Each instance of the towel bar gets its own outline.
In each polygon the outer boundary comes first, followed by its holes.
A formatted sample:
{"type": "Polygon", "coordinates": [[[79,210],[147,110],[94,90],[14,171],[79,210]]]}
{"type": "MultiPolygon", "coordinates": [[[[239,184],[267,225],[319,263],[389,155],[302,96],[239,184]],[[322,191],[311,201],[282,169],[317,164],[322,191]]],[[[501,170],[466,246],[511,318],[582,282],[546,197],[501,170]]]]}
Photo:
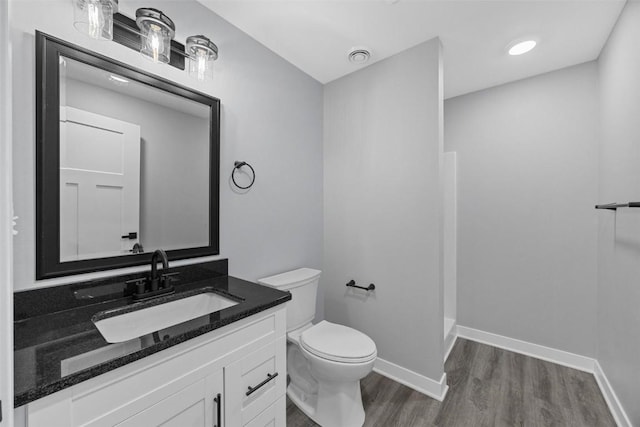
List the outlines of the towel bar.
{"type": "Polygon", "coordinates": [[[351,287],[365,290],[370,291],[371,291],[375,290],[375,286],[373,283],[368,286],[369,287],[364,287],[356,285],[354,280],[350,280],[346,285],[347,287],[351,287]]]}

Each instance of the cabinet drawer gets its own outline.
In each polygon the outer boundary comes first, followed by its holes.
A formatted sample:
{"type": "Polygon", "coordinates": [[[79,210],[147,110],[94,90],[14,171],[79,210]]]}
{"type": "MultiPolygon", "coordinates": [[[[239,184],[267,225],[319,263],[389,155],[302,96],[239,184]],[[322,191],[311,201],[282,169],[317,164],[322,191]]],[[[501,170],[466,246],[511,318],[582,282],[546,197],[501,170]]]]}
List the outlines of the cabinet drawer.
{"type": "Polygon", "coordinates": [[[278,400],[249,422],[243,427],[285,427],[286,423],[286,400],[285,396],[281,396],[278,400]]]}
{"type": "Polygon", "coordinates": [[[208,413],[212,411],[210,403],[206,400],[205,383],[204,379],[168,397],[147,409],[117,424],[117,427],[166,426],[166,427],[199,426],[211,425],[211,420],[206,424],[208,413]]]}
{"type": "Polygon", "coordinates": [[[226,399],[225,408],[227,427],[242,426],[266,409],[285,394],[286,380],[286,338],[282,337],[249,354],[225,367],[225,381],[226,399]]]}

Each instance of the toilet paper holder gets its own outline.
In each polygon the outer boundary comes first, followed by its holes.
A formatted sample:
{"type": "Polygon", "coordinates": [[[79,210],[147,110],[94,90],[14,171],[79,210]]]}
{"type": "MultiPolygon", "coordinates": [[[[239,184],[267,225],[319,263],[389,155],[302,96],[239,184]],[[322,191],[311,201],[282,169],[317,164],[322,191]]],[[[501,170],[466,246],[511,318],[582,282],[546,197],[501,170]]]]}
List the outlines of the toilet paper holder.
{"type": "Polygon", "coordinates": [[[375,290],[375,286],[372,282],[368,287],[364,287],[356,285],[355,281],[352,278],[346,285],[347,287],[351,287],[365,290],[370,291],[371,291],[375,290]]]}

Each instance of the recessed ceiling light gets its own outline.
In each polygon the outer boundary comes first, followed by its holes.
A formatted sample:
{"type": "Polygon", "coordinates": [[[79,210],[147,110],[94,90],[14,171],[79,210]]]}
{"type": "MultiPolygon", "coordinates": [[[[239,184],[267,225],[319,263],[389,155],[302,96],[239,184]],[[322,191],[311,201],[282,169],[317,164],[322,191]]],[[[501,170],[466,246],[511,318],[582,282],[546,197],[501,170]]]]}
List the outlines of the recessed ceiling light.
{"type": "Polygon", "coordinates": [[[508,51],[509,55],[515,56],[523,54],[528,52],[532,50],[536,46],[537,42],[534,40],[528,40],[516,42],[511,45],[510,46],[508,51]]]}
{"type": "Polygon", "coordinates": [[[358,64],[362,64],[367,62],[368,61],[370,57],[370,53],[367,49],[363,48],[353,48],[349,53],[348,57],[350,62],[358,64]]]}
{"type": "Polygon", "coordinates": [[[109,80],[115,83],[115,84],[124,85],[128,84],[130,82],[128,80],[122,77],[115,75],[111,74],[109,77],[109,80]]]}

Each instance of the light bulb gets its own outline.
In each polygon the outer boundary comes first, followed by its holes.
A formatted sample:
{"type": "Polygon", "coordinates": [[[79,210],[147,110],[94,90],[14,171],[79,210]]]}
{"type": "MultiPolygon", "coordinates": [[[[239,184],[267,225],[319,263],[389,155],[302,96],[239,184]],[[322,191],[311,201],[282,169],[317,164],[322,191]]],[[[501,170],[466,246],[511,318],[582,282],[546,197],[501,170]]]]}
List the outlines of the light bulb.
{"type": "Polygon", "coordinates": [[[206,77],[207,66],[208,56],[208,52],[203,49],[198,49],[196,56],[197,80],[204,81],[206,77]]]}
{"type": "Polygon", "coordinates": [[[113,32],[113,12],[117,10],[117,0],[73,0],[74,10],[74,25],[77,30],[90,37],[95,39],[112,40],[113,32]]]}
{"type": "Polygon", "coordinates": [[[162,30],[159,25],[152,24],[149,28],[149,33],[147,37],[147,45],[149,50],[152,54],[152,58],[154,62],[159,62],[159,58],[160,52],[164,52],[164,46],[162,30]]]}
{"type": "Polygon", "coordinates": [[[200,81],[204,81],[211,78],[213,73],[213,62],[218,58],[218,51],[217,46],[206,37],[201,35],[187,37],[186,46],[186,50],[189,56],[189,75],[200,81]]]}
{"type": "Polygon", "coordinates": [[[136,10],[136,24],[140,30],[142,46],[140,52],[146,58],[156,63],[170,63],[171,45],[171,41],[175,33],[175,26],[171,20],[159,10],[151,8],[141,8],[136,10]]]}
{"type": "Polygon", "coordinates": [[[87,11],[89,28],[88,29],[90,37],[97,39],[101,37],[105,22],[104,17],[100,3],[94,0],[88,0],[87,5],[87,11]]]}
{"type": "Polygon", "coordinates": [[[112,40],[113,36],[113,13],[117,11],[117,0],[72,0],[74,13],[74,26],[77,30],[91,38],[101,40],[112,40]]]}

